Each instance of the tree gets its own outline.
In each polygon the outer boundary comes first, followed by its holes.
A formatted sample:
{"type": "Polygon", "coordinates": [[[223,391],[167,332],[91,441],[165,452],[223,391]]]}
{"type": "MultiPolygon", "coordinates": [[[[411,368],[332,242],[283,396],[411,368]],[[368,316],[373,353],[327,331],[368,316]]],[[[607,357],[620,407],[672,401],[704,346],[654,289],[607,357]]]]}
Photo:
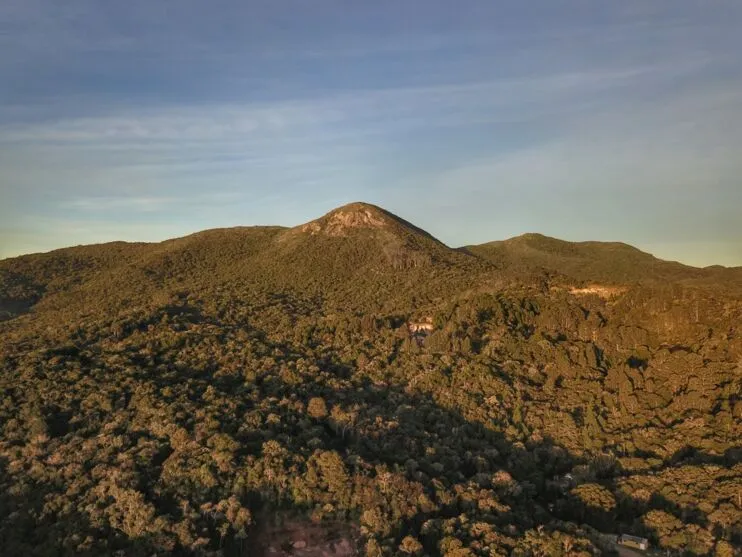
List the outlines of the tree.
{"type": "Polygon", "coordinates": [[[399,546],[400,551],[407,554],[412,555],[416,555],[422,552],[423,548],[422,544],[415,538],[408,535],[402,541],[399,546]]]}
{"type": "Polygon", "coordinates": [[[314,397],[309,400],[307,411],[310,416],[316,419],[320,419],[325,418],[328,414],[328,409],[326,403],[324,399],[320,397],[314,397]]]}

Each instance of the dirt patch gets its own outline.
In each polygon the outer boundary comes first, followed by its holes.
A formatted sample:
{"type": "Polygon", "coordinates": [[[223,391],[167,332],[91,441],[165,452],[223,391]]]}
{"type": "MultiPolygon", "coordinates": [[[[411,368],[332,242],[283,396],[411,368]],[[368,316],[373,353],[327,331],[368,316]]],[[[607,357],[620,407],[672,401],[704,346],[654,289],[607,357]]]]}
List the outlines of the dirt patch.
{"type": "Polygon", "coordinates": [[[331,522],[315,522],[306,517],[284,516],[280,514],[262,518],[259,522],[258,531],[252,541],[250,555],[257,557],[349,557],[358,555],[358,532],[351,526],[346,523],[337,521],[331,522]]]}
{"type": "Polygon", "coordinates": [[[628,289],[627,287],[595,285],[591,285],[583,288],[574,288],[570,290],[570,294],[575,295],[587,295],[594,294],[606,299],[614,298],[626,292],[628,289]]]}

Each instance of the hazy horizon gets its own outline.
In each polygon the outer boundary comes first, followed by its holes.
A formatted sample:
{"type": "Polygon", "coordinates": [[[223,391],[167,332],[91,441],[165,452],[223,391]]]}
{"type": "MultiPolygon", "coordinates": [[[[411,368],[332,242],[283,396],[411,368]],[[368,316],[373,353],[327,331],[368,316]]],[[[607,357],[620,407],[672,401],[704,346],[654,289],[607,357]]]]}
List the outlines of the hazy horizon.
{"type": "Polygon", "coordinates": [[[216,227],[301,224],[349,201],[364,200],[393,212],[456,248],[536,232],[570,241],[622,241],[662,258],[697,266],[742,266],[742,161],[737,153],[742,140],[741,4],[724,1],[710,5],[687,1],[648,4],[636,1],[588,7],[583,3],[475,4],[453,11],[445,1],[346,5],[337,2],[225,3],[218,9],[187,0],[174,7],[140,1],[107,6],[89,0],[62,5],[45,0],[11,0],[0,6],[0,220],[0,258],[76,245],[114,241],[158,241],[216,227]]]}

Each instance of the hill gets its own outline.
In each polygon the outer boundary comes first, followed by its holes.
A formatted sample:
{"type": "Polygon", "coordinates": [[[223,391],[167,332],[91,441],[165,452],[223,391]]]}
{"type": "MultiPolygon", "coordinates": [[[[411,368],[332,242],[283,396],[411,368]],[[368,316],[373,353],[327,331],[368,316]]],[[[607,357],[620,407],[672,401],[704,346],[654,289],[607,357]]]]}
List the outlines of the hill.
{"type": "Polygon", "coordinates": [[[470,252],[505,266],[542,269],[561,273],[582,281],[637,282],[647,280],[660,280],[664,278],[684,278],[696,276],[700,273],[696,269],[679,264],[660,260],[629,245],[616,242],[569,242],[538,234],[531,233],[501,241],[497,241],[464,248],[470,252]]]}
{"type": "Polygon", "coordinates": [[[512,271],[522,270],[543,271],[585,283],[594,282],[610,284],[656,284],[669,282],[711,286],[715,288],[741,289],[742,285],[742,268],[727,268],[715,266],[702,269],[659,259],[632,246],[618,242],[598,242],[594,241],[570,242],[534,233],[529,233],[514,238],[464,247],[463,251],[476,255],[512,271]]]}
{"type": "Polygon", "coordinates": [[[40,303],[45,308],[90,307],[90,301],[98,306],[105,300],[105,311],[131,304],[132,297],[143,300],[179,285],[187,288],[212,289],[221,284],[236,288],[249,284],[263,288],[296,290],[338,300],[395,300],[399,291],[406,297],[411,283],[416,283],[423,292],[439,282],[440,274],[448,281],[482,271],[488,266],[477,258],[452,250],[425,232],[386,211],[368,204],[355,203],[337,209],[316,220],[294,228],[258,227],[211,230],[158,244],[127,244],[122,242],[64,249],[45,254],[29,255],[0,262],[0,311],[9,316],[21,313],[40,303]]]}
{"type": "Polygon", "coordinates": [[[654,546],[672,554],[732,555],[742,541],[742,456],[738,441],[742,433],[742,302],[732,269],[696,269],[661,261],[623,244],[570,243],[535,235],[455,251],[403,219],[372,205],[355,202],[299,227],[246,227],[212,230],[156,244],[115,243],[71,248],[0,261],[0,302],[6,318],[0,325],[0,549],[7,555],[299,555],[364,553],[370,555],[591,555],[615,549],[605,534],[626,532],[649,537],[654,546]]]}

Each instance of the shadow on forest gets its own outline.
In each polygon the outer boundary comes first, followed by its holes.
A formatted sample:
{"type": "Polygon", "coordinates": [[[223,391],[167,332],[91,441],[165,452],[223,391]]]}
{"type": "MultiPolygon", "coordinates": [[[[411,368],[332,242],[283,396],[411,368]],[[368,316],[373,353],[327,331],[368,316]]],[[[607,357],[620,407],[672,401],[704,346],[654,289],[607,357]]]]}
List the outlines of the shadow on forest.
{"type": "MultiPolygon", "coordinates": [[[[47,495],[59,490],[53,485],[34,483],[17,492],[10,490],[0,491],[0,555],[44,556],[73,556],[94,557],[113,554],[118,550],[124,551],[123,555],[135,557],[147,557],[152,555],[152,542],[146,537],[133,539],[111,528],[102,529],[92,523],[87,515],[76,511],[66,513],[64,521],[57,521],[53,513],[44,512],[47,495]],[[98,546],[96,541],[105,541],[105,547],[98,546]],[[83,544],[87,537],[94,541],[89,544],[83,544]]],[[[0,485],[9,485],[8,460],[0,457],[0,485]]]]}
{"type": "MultiPolygon", "coordinates": [[[[354,380],[352,388],[334,389],[322,384],[303,383],[297,387],[283,382],[274,374],[264,374],[255,381],[263,397],[288,397],[297,393],[302,400],[321,396],[329,406],[358,407],[363,418],[362,423],[349,427],[334,422],[331,417],[314,420],[314,427],[321,430],[321,449],[337,451],[340,455],[355,454],[369,462],[382,464],[424,485],[427,493],[433,497],[431,486],[438,483],[450,489],[474,484],[480,487],[493,487],[481,475],[503,470],[516,481],[517,488],[509,493],[498,493],[511,511],[490,515],[491,522],[517,536],[532,528],[558,520],[584,522],[604,532],[615,533],[635,531],[637,514],[601,513],[572,496],[553,481],[580,465],[590,465],[589,459],[573,454],[549,438],[523,442],[508,439],[502,431],[491,429],[482,423],[465,419],[458,411],[442,406],[428,394],[411,392],[400,385],[378,385],[365,378],[354,380]],[[397,422],[398,426],[383,430],[365,428],[377,419],[397,422]],[[415,473],[406,468],[411,460],[418,464],[415,473]],[[430,448],[435,448],[435,463],[430,463],[430,448]]],[[[265,435],[242,439],[247,450],[255,455],[263,442],[271,437],[292,451],[304,451],[301,431],[290,425],[301,422],[306,415],[284,411],[281,417],[282,426],[265,435]]],[[[431,518],[454,518],[465,512],[475,510],[476,501],[464,502],[456,497],[452,502],[440,505],[435,512],[420,513],[398,528],[398,537],[417,532],[425,521],[431,518]]],[[[704,526],[708,524],[707,516],[698,508],[681,507],[654,492],[648,504],[632,499],[628,507],[632,509],[661,509],[684,521],[704,526]]],[[[326,361],[321,363],[323,369],[344,380],[354,378],[354,370],[346,365],[326,361]]],[[[317,361],[315,357],[280,344],[280,349],[288,359],[317,361]]],[[[615,492],[615,476],[621,473],[617,465],[614,475],[594,480],[615,492]]],[[[219,387],[226,397],[237,386],[228,378],[223,378],[219,387]]],[[[678,466],[687,462],[688,454],[679,452],[667,465],[678,466]]],[[[635,533],[645,535],[656,541],[659,533],[640,525],[635,533]]],[[[693,453],[693,461],[716,462],[719,458],[693,453]]],[[[426,547],[426,551],[436,555],[436,547],[426,547]]]]}
{"type": "MultiPolygon", "coordinates": [[[[283,382],[273,370],[260,374],[253,385],[246,386],[242,377],[199,372],[179,372],[179,380],[189,377],[205,391],[209,386],[225,397],[239,397],[241,389],[259,388],[260,398],[322,397],[329,407],[357,407],[359,419],[350,426],[338,423],[330,416],[312,418],[289,407],[281,407],[280,421],[269,429],[240,433],[237,421],[224,427],[241,445],[238,456],[259,455],[263,442],[274,438],[291,452],[309,456],[313,451],[305,444],[310,434],[318,448],[356,455],[368,463],[385,465],[391,471],[404,475],[410,481],[419,482],[438,509],[420,513],[396,527],[397,537],[419,532],[423,523],[430,518],[454,518],[465,512],[477,512],[477,501],[454,496],[449,502],[440,498],[432,486],[439,485],[451,492],[469,487],[496,489],[498,499],[510,507],[509,511],[488,513],[487,519],[513,536],[523,536],[526,530],[563,520],[585,522],[605,532],[631,531],[636,509],[658,508],[694,524],[707,525],[709,519],[698,508],[683,508],[654,493],[648,503],[632,502],[615,513],[602,514],[575,497],[555,481],[579,465],[590,466],[590,461],[566,450],[551,439],[516,441],[478,421],[468,420],[453,408],[443,406],[427,393],[413,392],[404,385],[376,385],[367,378],[356,376],[352,367],[280,344],[271,345],[287,360],[316,361],[324,371],[352,385],[338,390],[326,384],[307,381],[294,385],[283,382]],[[510,486],[493,486],[491,477],[500,470],[515,480],[510,486]]],[[[74,532],[82,539],[88,536],[108,538],[109,547],[126,549],[126,555],[151,555],[154,547],[148,538],[132,539],[108,527],[104,532],[81,513],[67,514],[64,523],[56,523],[52,517],[40,518],[46,494],[66,487],[36,484],[19,494],[0,493],[0,546],[6,546],[10,539],[24,542],[24,555],[47,554],[37,543],[54,546],[74,532]]],[[[274,511],[306,511],[287,498],[276,502],[264,494],[252,493],[248,498],[256,516],[274,511]]],[[[227,555],[261,554],[237,539],[225,539],[223,549],[227,555]]],[[[140,380],[161,388],[173,385],[173,377],[143,371],[140,380]]],[[[0,461],[0,480],[7,485],[7,462],[0,461]]],[[[57,554],[83,554],[70,547],[57,547],[57,554]]],[[[615,488],[615,477],[596,480],[610,489],[615,488]]],[[[657,539],[657,533],[645,529],[637,533],[657,539]]],[[[667,465],[673,466],[685,461],[682,454],[667,465]]],[[[424,547],[429,554],[437,555],[437,547],[424,547]]],[[[102,554],[92,548],[90,555],[102,554]]],[[[349,521],[358,518],[349,512],[349,521]]],[[[177,509],[157,509],[175,513],[177,509]]]]}
{"type": "Polygon", "coordinates": [[[6,293],[5,297],[0,296],[0,322],[12,319],[28,312],[40,301],[46,291],[46,287],[33,282],[30,278],[8,270],[4,270],[0,275],[0,283],[3,287],[0,291],[6,293]],[[6,294],[11,290],[15,291],[15,295],[6,294]]]}

